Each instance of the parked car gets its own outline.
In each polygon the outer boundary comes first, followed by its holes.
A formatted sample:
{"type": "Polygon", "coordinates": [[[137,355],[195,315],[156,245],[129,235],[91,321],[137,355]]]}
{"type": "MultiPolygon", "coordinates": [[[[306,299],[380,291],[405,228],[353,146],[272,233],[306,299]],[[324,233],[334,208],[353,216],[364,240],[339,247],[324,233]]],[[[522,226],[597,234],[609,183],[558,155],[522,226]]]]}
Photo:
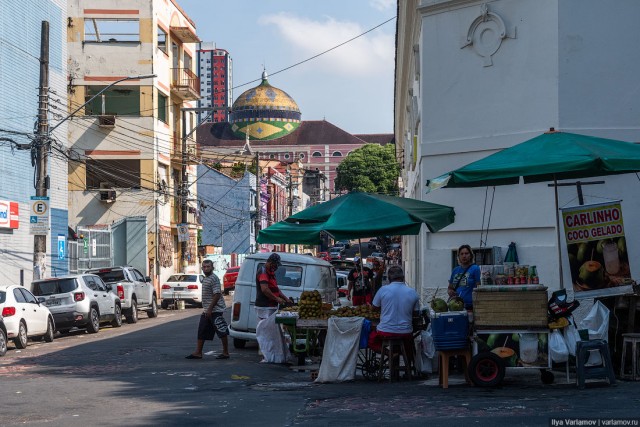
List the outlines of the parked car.
{"type": "Polygon", "coordinates": [[[161,296],[162,300],[161,305],[162,309],[167,309],[170,303],[181,300],[197,306],[202,307],[202,282],[205,276],[201,274],[176,274],[170,276],[167,280],[161,287],[161,296]]]}
{"type": "Polygon", "coordinates": [[[120,327],[122,323],[122,310],[120,298],[110,290],[113,285],[104,283],[99,276],[92,274],[80,274],[61,277],[45,279],[32,282],[31,291],[52,313],[56,330],[64,334],[73,328],[85,329],[90,333],[98,333],[101,323],[108,323],[115,327],[120,327]]]}
{"type": "Polygon", "coordinates": [[[384,253],[380,252],[372,252],[369,256],[369,257],[374,258],[379,258],[380,260],[384,260],[385,256],[384,253]]]}
{"type": "Polygon", "coordinates": [[[372,238],[368,241],[367,245],[369,249],[376,249],[378,243],[377,238],[372,238]]]}
{"type": "Polygon", "coordinates": [[[35,296],[24,287],[16,285],[5,285],[0,287],[0,309],[6,330],[5,349],[6,352],[6,339],[13,339],[15,346],[21,350],[27,347],[28,338],[40,339],[44,338],[48,342],[53,341],[55,328],[54,319],[49,309],[38,301],[35,296]]]}
{"type": "Polygon", "coordinates": [[[351,270],[351,269],[355,267],[355,262],[352,260],[333,260],[329,262],[334,266],[336,272],[345,272],[347,275],[351,270]]]}
{"type": "Polygon", "coordinates": [[[3,319],[1,315],[0,317],[0,357],[5,355],[7,351],[7,347],[8,343],[7,338],[7,330],[3,319]]]}
{"type": "Polygon", "coordinates": [[[106,284],[110,285],[110,291],[117,295],[121,303],[122,311],[128,323],[136,323],[138,320],[138,310],[145,310],[149,318],[153,318],[157,316],[157,297],[156,292],[150,277],[142,275],[138,270],[130,266],[115,266],[103,268],[86,270],[85,273],[98,275],[106,284]]]}
{"type": "Polygon", "coordinates": [[[338,241],[334,246],[341,246],[345,248],[345,249],[349,249],[351,247],[351,243],[350,240],[340,240],[342,241],[338,241]]]}
{"type": "MultiPolygon", "coordinates": [[[[337,297],[335,269],[327,262],[316,257],[309,257],[301,254],[279,253],[282,264],[275,273],[280,288],[287,297],[299,299],[303,291],[319,290],[324,302],[335,302],[337,297]]],[[[256,289],[255,279],[258,268],[262,267],[271,253],[258,253],[247,256],[244,261],[239,272],[235,287],[229,331],[235,348],[243,348],[247,341],[255,341],[256,319],[255,307],[256,289]]]]}
{"type": "Polygon", "coordinates": [[[326,261],[330,261],[331,259],[329,253],[330,252],[318,252],[317,257],[326,261]]]}
{"type": "Polygon", "coordinates": [[[225,295],[228,295],[230,291],[235,289],[235,285],[238,275],[239,269],[240,271],[240,266],[237,266],[228,268],[223,276],[223,291],[225,295]]]}

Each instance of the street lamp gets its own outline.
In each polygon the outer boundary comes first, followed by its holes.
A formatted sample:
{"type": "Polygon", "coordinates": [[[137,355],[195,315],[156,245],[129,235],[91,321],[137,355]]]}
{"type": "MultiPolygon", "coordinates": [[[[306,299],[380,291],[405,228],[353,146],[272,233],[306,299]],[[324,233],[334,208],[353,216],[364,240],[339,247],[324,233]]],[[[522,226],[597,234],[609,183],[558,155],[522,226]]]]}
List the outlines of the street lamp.
{"type": "Polygon", "coordinates": [[[54,126],[50,128],[49,132],[52,132],[64,122],[72,117],[83,108],[107,90],[117,84],[123,81],[134,80],[139,80],[149,78],[154,78],[158,76],[155,74],[145,74],[147,75],[129,76],[125,77],[115,81],[105,87],[83,104],[66,117],[54,126]]]}

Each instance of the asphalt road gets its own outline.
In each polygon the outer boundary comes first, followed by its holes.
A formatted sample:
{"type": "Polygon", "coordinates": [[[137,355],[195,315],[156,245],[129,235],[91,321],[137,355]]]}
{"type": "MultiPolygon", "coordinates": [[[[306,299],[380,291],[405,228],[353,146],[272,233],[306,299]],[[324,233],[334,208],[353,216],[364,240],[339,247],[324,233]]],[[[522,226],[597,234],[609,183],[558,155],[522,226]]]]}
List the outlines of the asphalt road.
{"type": "Polygon", "coordinates": [[[550,426],[550,416],[562,419],[595,417],[604,418],[640,417],[640,399],[638,382],[619,382],[614,388],[602,383],[590,383],[585,390],[578,390],[573,383],[567,384],[563,373],[556,371],[556,384],[543,385],[536,370],[509,372],[501,388],[485,389],[467,386],[459,375],[451,379],[449,390],[438,388],[437,378],[395,383],[376,383],[358,377],[354,382],[338,384],[316,384],[310,381],[310,372],[297,372],[285,366],[260,364],[256,345],[249,345],[243,350],[232,349],[230,360],[217,360],[213,357],[221,351],[220,342],[206,343],[204,360],[185,360],[185,356],[194,349],[199,309],[189,309],[180,311],[161,310],[158,319],[148,319],[143,315],[137,325],[125,325],[120,329],[105,328],[95,335],[80,333],[58,338],[52,343],[32,343],[24,350],[11,349],[0,361],[0,426],[121,426],[183,425],[188,426],[328,426],[365,425],[381,426],[401,424],[438,426],[499,425],[550,426]]]}

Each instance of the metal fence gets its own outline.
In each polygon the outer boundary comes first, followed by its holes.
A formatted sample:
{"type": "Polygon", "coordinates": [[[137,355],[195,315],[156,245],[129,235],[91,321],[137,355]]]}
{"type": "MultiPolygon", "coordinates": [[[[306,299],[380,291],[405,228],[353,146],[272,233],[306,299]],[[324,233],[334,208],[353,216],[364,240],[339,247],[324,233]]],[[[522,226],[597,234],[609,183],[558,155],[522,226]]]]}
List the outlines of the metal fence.
{"type": "Polygon", "coordinates": [[[84,236],[76,241],[69,241],[68,245],[69,267],[70,274],[78,274],[92,268],[108,267],[113,265],[112,246],[112,232],[110,228],[103,228],[99,229],[78,227],[77,232],[78,236],[84,236]]]}

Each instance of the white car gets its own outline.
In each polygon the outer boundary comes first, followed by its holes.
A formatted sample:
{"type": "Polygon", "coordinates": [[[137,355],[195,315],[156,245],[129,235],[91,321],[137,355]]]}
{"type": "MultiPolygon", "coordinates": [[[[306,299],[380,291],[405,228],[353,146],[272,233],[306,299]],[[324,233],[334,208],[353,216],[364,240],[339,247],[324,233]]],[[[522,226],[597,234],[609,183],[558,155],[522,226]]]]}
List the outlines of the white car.
{"type": "Polygon", "coordinates": [[[26,349],[28,338],[39,339],[43,339],[48,342],[53,341],[54,337],[55,326],[52,314],[46,306],[40,303],[30,291],[21,286],[15,285],[0,285],[0,308],[1,312],[7,332],[7,338],[13,340],[16,347],[20,349],[26,349]]]}
{"type": "Polygon", "coordinates": [[[168,278],[161,288],[161,296],[162,300],[161,307],[166,310],[172,302],[182,300],[188,303],[202,307],[202,282],[205,276],[201,274],[174,274],[168,278]]]}

